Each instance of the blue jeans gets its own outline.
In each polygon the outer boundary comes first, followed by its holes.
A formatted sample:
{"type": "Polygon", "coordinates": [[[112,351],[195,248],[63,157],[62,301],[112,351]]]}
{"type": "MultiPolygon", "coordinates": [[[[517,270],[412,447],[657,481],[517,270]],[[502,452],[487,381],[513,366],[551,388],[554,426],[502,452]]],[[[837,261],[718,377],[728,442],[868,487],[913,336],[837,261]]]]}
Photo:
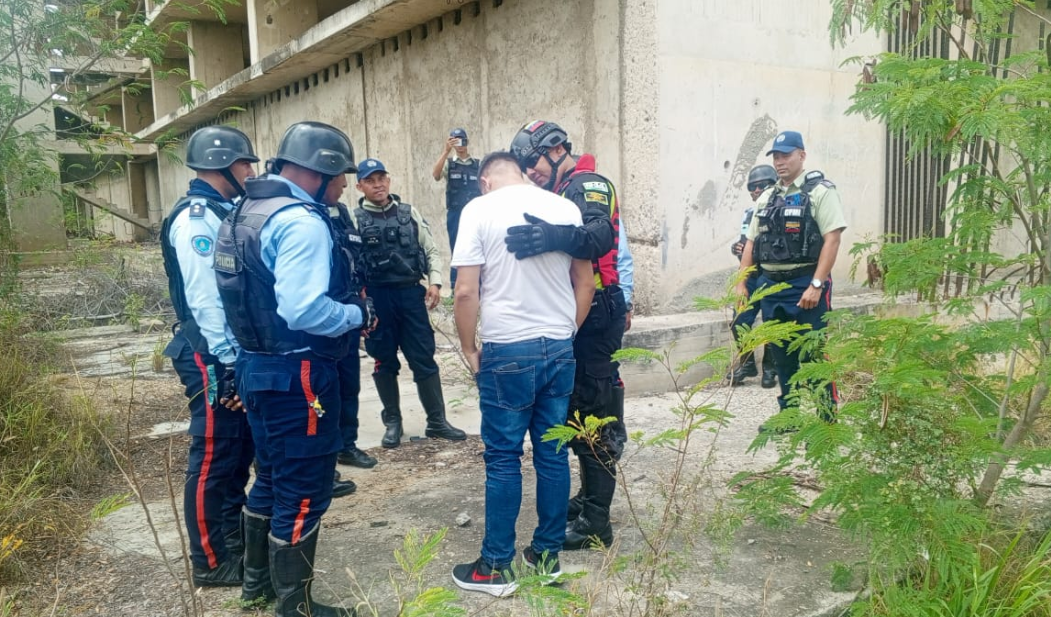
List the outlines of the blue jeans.
{"type": "Polygon", "coordinates": [[[567,448],[557,449],[555,442],[543,442],[542,438],[549,428],[566,423],[570,395],[573,391],[575,366],[572,340],[539,338],[507,344],[483,343],[481,351],[480,370],[477,376],[482,419],[481,434],[485,447],[484,457],[486,468],[485,531],[481,552],[483,559],[492,567],[506,567],[515,555],[515,529],[522,498],[521,458],[525,436],[528,431],[533,447],[533,465],[537,476],[536,505],[539,522],[533,536],[532,547],[537,553],[558,554],[564,542],[570,479],[567,448]]]}

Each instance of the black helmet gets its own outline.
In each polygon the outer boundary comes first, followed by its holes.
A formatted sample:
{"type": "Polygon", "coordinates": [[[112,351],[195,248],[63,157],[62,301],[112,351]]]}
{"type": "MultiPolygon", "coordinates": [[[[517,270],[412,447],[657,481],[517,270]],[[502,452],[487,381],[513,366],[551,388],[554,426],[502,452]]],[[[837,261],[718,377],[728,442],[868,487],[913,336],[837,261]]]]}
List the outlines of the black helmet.
{"type": "Polygon", "coordinates": [[[258,162],[259,158],[254,153],[251,141],[242,131],[228,126],[211,126],[197,130],[190,138],[187,145],[186,166],[196,171],[218,171],[226,169],[239,160],[246,160],[253,163],[258,162]]]}
{"type": "Polygon", "coordinates": [[[289,162],[326,176],[333,176],[356,171],[353,147],[347,135],[333,126],[317,122],[300,122],[290,126],[286,131],[279,145],[274,160],[280,162],[289,162]]]}
{"type": "MultiPolygon", "coordinates": [[[[571,149],[571,145],[568,140],[568,134],[557,123],[541,121],[534,121],[522,127],[513,139],[509,149],[510,153],[515,157],[523,171],[534,166],[541,156],[545,156],[549,149],[558,145],[564,145],[568,153],[571,149]]],[[[552,167],[557,167],[552,161],[552,167]]]]}
{"type": "Polygon", "coordinates": [[[760,187],[764,188],[770,184],[776,183],[778,179],[778,175],[773,166],[765,165],[759,165],[751,169],[748,176],[746,184],[750,192],[760,187]]]}

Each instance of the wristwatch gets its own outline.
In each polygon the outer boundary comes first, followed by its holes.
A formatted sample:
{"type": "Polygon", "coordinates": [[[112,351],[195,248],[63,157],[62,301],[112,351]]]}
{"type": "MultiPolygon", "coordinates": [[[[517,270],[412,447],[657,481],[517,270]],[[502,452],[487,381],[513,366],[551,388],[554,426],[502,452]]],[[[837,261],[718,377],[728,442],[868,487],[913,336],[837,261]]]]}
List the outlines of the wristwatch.
{"type": "Polygon", "coordinates": [[[817,289],[822,289],[824,285],[823,281],[817,278],[813,278],[811,282],[811,286],[817,289]]]}
{"type": "Polygon", "coordinates": [[[627,303],[626,306],[626,312],[629,313],[633,312],[633,303],[627,303]]]}

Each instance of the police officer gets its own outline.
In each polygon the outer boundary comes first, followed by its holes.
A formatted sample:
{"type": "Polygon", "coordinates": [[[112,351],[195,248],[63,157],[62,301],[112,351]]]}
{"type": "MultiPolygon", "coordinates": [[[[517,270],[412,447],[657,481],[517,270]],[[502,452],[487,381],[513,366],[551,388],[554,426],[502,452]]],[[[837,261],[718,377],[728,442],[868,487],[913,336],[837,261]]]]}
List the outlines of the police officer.
{"type": "Polygon", "coordinates": [[[352,143],[343,132],[327,124],[300,121],[286,130],[267,176],[246,183],[247,196],[220,229],[214,266],[229,325],[242,349],[238,362],[238,384],[256,444],[257,474],[246,505],[246,533],[245,578],[241,600],[251,601],[276,595],[276,616],[311,615],[325,617],[355,615],[353,610],[338,609],[313,602],[310,591],[321,517],[330,504],[337,453],[341,450],[339,361],[351,353],[352,330],[374,322],[369,301],[350,291],[351,266],[324,204],[336,204],[346,185],[345,172],[354,171],[352,143]]]}
{"type": "MultiPolygon", "coordinates": [[[[451,253],[455,247],[461,212],[464,206],[474,198],[480,195],[479,182],[479,161],[471,156],[468,151],[468,137],[464,128],[456,128],[450,132],[442,154],[434,166],[432,174],[435,181],[446,179],[447,228],[451,253]],[[449,156],[455,150],[455,158],[449,156]]],[[[456,268],[451,268],[450,284],[455,289],[456,275],[456,268]]]]}
{"type": "MultiPolygon", "coordinates": [[[[340,380],[341,408],[340,426],[343,443],[343,449],[338,453],[337,460],[339,464],[368,469],[374,467],[378,460],[356,447],[359,428],[360,358],[358,351],[360,344],[360,330],[351,330],[350,337],[351,351],[338,365],[340,380]]],[[[344,249],[352,263],[350,285],[350,293],[361,295],[365,282],[362,255],[362,240],[348,208],[344,203],[338,203],[328,209],[338,235],[344,243],[344,249]]]]}
{"type": "MultiPolygon", "coordinates": [[[[746,186],[751,199],[754,203],[763,192],[779,180],[776,171],[771,165],[760,165],[753,168],[749,173],[746,186]]],[[[753,353],[749,353],[741,360],[736,368],[732,368],[727,378],[735,386],[742,384],[745,378],[757,376],[758,372],[753,353]]],[[[771,346],[765,346],[762,361],[763,369],[761,383],[762,388],[773,388],[776,384],[776,371],[771,346]]],[[[754,323],[759,311],[758,305],[752,305],[735,314],[731,327],[731,332],[736,342],[739,340],[738,326],[744,325],[750,328],[754,323]]],[[[740,261],[747,239],[747,231],[753,217],[754,205],[745,210],[741,225],[740,239],[731,246],[731,251],[740,261]]],[[[754,293],[758,279],[758,270],[751,273],[745,282],[749,295],[754,293]]]]}
{"type": "Polygon", "coordinates": [[[530,215],[525,216],[529,224],[510,227],[506,241],[508,249],[521,259],[549,251],[563,251],[578,259],[591,259],[597,285],[592,308],[574,340],[576,367],[574,391],[570,401],[570,415],[579,410],[581,416],[614,417],[615,421],[603,427],[600,442],[595,447],[583,441],[574,442],[572,446],[579,459],[583,502],[579,513],[567,528],[564,550],[575,550],[592,546],[596,538],[606,546],[612,542],[613,534],[609,516],[612,499],[616,488],[615,465],[623,450],[626,432],[623,425],[623,397],[614,397],[614,374],[617,366],[610,358],[621,346],[626,320],[626,304],[619,284],[618,263],[619,209],[616,191],[610,180],[595,172],[595,158],[588,153],[574,159],[567,133],[554,122],[534,121],[524,126],[515,136],[509,149],[523,170],[534,183],[574,201],[582,211],[583,227],[557,226],[530,215]]]}
{"type": "Polygon", "coordinates": [[[456,441],[466,439],[466,433],[448,424],[438,366],[434,359],[436,347],[428,312],[437,306],[440,299],[441,261],[428,225],[417,210],[390,192],[391,179],[382,162],[370,157],[359,164],[357,189],[364,195],[353,215],[363,242],[363,255],[368,293],[375,303],[380,326],[365,340],[366,350],[375,361],[373,377],[383,408],[381,414],[386,429],[380,444],[385,448],[395,448],[400,445],[403,434],[399,387],[397,379],[401,367],[397,354],[399,347],[408,361],[427,420],[425,436],[456,441]],[[424,277],[429,282],[426,290],[419,284],[424,277]]]}
{"type": "MultiPolygon", "coordinates": [[[[760,303],[763,319],[809,325],[814,330],[825,328],[824,315],[829,310],[832,288],[831,272],[837,256],[842,234],[846,224],[839,196],[834,184],[817,171],[805,172],[804,167],[806,154],[801,133],[785,130],[777,136],[769,152],[780,181],[762,194],[756,202],[756,212],[749,227],[741,261],[742,271],[754,265],[762,268],[756,286],[760,288],[786,282],[789,288],[763,298],[760,303]]],[[[789,353],[786,346],[772,345],[781,389],[778,401],[782,410],[787,407],[790,380],[800,366],[800,352],[789,353]]],[[[827,399],[818,403],[819,414],[831,422],[837,400],[834,385],[827,386],[827,399]]],[[[737,286],[737,294],[745,298],[748,293],[747,282],[743,280],[737,286]]]]}
{"type": "Polygon", "coordinates": [[[256,176],[252,164],[258,161],[248,137],[238,129],[222,126],[202,128],[192,135],[187,146],[186,165],[197,172],[186,195],[177,202],[161,226],[161,248],[171,296],[179,327],[165,351],[185,388],[191,415],[189,433],[191,437],[184,491],[184,518],[189,536],[194,586],[236,586],[242,583],[243,546],[240,535],[240,517],[254,452],[250,431],[235,394],[234,369],[236,346],[226,335],[226,323],[212,267],[217,231],[243,190],[246,179],[256,176]]]}

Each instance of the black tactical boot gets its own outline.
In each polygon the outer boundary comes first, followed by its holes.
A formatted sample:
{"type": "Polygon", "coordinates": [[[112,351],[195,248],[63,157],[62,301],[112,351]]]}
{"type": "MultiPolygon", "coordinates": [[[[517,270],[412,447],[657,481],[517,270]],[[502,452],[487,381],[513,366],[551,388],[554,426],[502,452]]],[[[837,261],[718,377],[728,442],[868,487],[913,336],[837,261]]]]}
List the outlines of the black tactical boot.
{"type": "Polygon", "coordinates": [[[225,561],[218,564],[216,568],[208,569],[199,567],[195,564],[193,568],[193,582],[195,587],[234,587],[242,585],[243,577],[243,555],[229,554],[225,561]]]}
{"type": "Polygon", "coordinates": [[[244,556],[244,575],[241,600],[242,605],[250,608],[269,603],[277,597],[270,576],[269,542],[270,518],[261,516],[244,509],[242,513],[242,522],[244,530],[245,549],[244,556]]]}
{"type": "Polygon", "coordinates": [[[396,375],[381,373],[375,373],[373,377],[383,408],[381,412],[381,418],[386,428],[384,435],[381,440],[381,445],[385,448],[395,448],[400,446],[403,433],[402,426],[402,417],[400,407],[400,397],[399,386],[396,375]]]}
{"type": "Polygon", "coordinates": [[[756,366],[754,354],[749,353],[747,356],[740,360],[740,365],[731,373],[731,385],[736,386],[741,385],[746,377],[753,377],[758,375],[758,370],[756,366]]]}
{"type": "Polygon", "coordinates": [[[335,470],[333,480],[333,490],[332,497],[333,499],[347,496],[356,492],[356,484],[351,480],[342,481],[340,471],[335,470]]]}
{"type": "Polygon", "coordinates": [[[367,469],[375,467],[377,460],[355,446],[352,446],[340,451],[337,456],[337,462],[342,465],[352,466],[367,469]]]}
{"type": "Polygon", "coordinates": [[[762,372],[761,387],[769,389],[777,386],[777,373],[773,355],[770,344],[764,347],[762,363],[762,372]]]}
{"type": "Polygon", "coordinates": [[[445,407],[439,373],[435,374],[417,383],[418,394],[427,416],[427,423],[425,431],[425,435],[430,438],[436,438],[457,441],[466,440],[465,432],[450,425],[447,421],[445,415],[445,407]]]}
{"type": "Polygon", "coordinates": [[[269,550],[271,566],[271,577],[277,597],[275,608],[275,617],[356,617],[357,613],[354,609],[337,608],[317,603],[312,600],[310,590],[314,573],[314,564],[320,524],[316,524],[309,533],[302,537],[298,543],[293,545],[272,536],[269,537],[269,550]]]}
{"type": "Polygon", "coordinates": [[[585,456],[580,459],[587,492],[585,498],[582,511],[576,519],[567,526],[563,550],[576,550],[604,545],[609,547],[613,541],[613,533],[610,521],[610,507],[616,487],[615,467],[606,465],[592,456],[585,456]]]}

